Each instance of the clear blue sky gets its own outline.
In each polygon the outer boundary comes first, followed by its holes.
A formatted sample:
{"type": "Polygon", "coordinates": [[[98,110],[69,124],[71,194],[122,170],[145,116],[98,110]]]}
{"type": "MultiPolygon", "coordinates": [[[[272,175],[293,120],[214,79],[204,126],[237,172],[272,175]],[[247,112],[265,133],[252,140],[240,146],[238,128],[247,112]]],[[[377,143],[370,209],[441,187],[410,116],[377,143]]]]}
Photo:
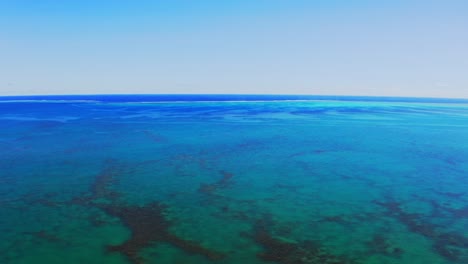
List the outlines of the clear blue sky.
{"type": "Polygon", "coordinates": [[[402,0],[387,1],[333,0],[239,0],[235,1],[181,0],[154,1],[144,0],[0,0],[0,94],[85,94],[108,93],[241,93],[414,96],[445,97],[468,97],[468,1],[456,0],[424,1],[402,0]]]}

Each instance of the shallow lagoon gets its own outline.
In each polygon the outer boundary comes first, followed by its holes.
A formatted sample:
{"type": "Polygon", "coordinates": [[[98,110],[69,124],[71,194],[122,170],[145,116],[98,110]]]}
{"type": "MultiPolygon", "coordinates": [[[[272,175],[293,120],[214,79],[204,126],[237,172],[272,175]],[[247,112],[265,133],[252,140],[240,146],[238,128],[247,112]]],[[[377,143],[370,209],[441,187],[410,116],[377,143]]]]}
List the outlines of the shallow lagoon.
{"type": "Polygon", "coordinates": [[[433,264],[468,263],[468,102],[358,98],[250,98],[208,97],[132,97],[101,97],[12,98],[0,99],[0,246],[0,263],[305,263],[389,263],[433,264]]]}

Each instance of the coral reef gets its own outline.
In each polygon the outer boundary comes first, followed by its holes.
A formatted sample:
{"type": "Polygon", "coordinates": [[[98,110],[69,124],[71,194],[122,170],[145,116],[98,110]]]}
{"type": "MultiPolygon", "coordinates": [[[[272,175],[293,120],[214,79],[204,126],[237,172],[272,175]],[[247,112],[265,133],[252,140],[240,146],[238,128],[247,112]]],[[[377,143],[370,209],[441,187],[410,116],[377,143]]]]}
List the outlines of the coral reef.
{"type": "Polygon", "coordinates": [[[376,201],[376,204],[380,205],[386,209],[389,215],[397,219],[412,232],[419,234],[433,241],[432,247],[434,251],[441,256],[450,261],[459,263],[468,260],[468,238],[460,234],[453,232],[443,232],[441,227],[425,220],[423,215],[415,213],[409,213],[402,209],[401,203],[393,201],[382,202],[376,201]]]}
{"type": "Polygon", "coordinates": [[[91,187],[91,195],[90,199],[93,200],[104,198],[109,200],[113,200],[119,196],[119,194],[111,189],[112,184],[116,183],[116,177],[122,174],[124,167],[116,161],[111,159],[105,161],[105,165],[101,171],[96,177],[94,182],[91,187]]]}
{"type": "Polygon", "coordinates": [[[404,250],[391,244],[387,238],[382,234],[378,233],[373,236],[371,240],[366,243],[370,250],[371,255],[372,254],[376,254],[385,255],[385,256],[398,258],[404,253],[404,250]]]}
{"type": "Polygon", "coordinates": [[[89,193],[82,196],[78,196],[73,198],[71,202],[72,204],[85,205],[91,205],[95,204],[98,200],[103,199],[111,201],[114,201],[121,195],[117,192],[112,190],[112,185],[115,184],[119,175],[123,174],[124,170],[124,166],[117,161],[113,159],[108,159],[104,161],[103,167],[101,170],[95,177],[90,187],[89,193]]]}
{"type": "Polygon", "coordinates": [[[118,245],[107,247],[110,252],[119,252],[127,257],[133,263],[145,263],[138,255],[141,250],[157,242],[166,242],[188,253],[201,255],[211,260],[217,260],[223,257],[221,253],[208,249],[191,241],[185,240],[170,233],[169,229],[172,223],[165,218],[164,213],[165,206],[160,203],[155,202],[142,206],[103,205],[99,207],[109,215],[119,218],[122,222],[131,232],[130,238],[118,245]]]}
{"type": "Polygon", "coordinates": [[[146,263],[139,254],[142,250],[157,242],[167,243],[188,253],[201,255],[210,260],[218,260],[224,257],[222,253],[206,248],[193,241],[183,239],[171,233],[169,230],[173,223],[167,219],[164,213],[166,207],[162,203],[154,202],[142,206],[134,205],[129,205],[124,202],[120,201],[121,194],[111,189],[113,184],[118,180],[117,176],[121,175],[124,167],[114,160],[108,160],[99,174],[95,177],[95,181],[91,186],[89,195],[75,198],[73,202],[83,205],[93,206],[101,210],[108,215],[119,219],[125,227],[129,229],[131,234],[129,238],[120,244],[108,246],[107,249],[110,252],[118,252],[127,257],[130,262],[136,264],[146,263]]]}
{"type": "Polygon", "coordinates": [[[299,243],[287,241],[276,237],[271,234],[269,230],[271,227],[271,221],[263,219],[257,221],[254,226],[251,238],[265,250],[257,255],[261,260],[274,262],[282,264],[350,264],[354,263],[353,261],[341,256],[334,255],[325,250],[317,242],[308,240],[299,242],[299,243]]]}
{"type": "Polygon", "coordinates": [[[32,236],[32,237],[42,241],[46,241],[50,243],[65,244],[67,244],[67,241],[61,238],[55,234],[51,231],[49,231],[41,229],[41,230],[33,232],[24,232],[23,234],[32,236]]]}
{"type": "Polygon", "coordinates": [[[201,184],[198,190],[200,192],[208,194],[212,194],[219,189],[225,188],[230,184],[232,183],[232,179],[234,175],[234,174],[224,171],[219,171],[222,176],[222,178],[215,182],[210,184],[201,184]]]}

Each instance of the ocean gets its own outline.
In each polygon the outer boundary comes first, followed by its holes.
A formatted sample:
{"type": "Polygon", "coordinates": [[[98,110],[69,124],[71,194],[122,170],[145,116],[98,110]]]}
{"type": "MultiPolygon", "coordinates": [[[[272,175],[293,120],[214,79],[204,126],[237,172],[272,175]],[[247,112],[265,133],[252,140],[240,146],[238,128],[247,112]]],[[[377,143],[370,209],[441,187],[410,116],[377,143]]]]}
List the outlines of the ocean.
{"type": "Polygon", "coordinates": [[[0,264],[100,263],[123,264],[241,263],[250,264],[272,263],[287,264],[439,264],[468,263],[468,100],[413,98],[265,95],[79,95],[73,96],[31,96],[0,97],[0,264]]]}

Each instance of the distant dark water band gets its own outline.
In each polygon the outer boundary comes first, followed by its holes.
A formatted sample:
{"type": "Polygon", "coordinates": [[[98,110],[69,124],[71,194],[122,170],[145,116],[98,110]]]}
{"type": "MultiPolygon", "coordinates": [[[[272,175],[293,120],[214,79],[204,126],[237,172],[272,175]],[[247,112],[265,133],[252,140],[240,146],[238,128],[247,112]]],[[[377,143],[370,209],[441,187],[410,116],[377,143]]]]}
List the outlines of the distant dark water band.
{"type": "Polygon", "coordinates": [[[0,102],[16,101],[33,102],[67,102],[67,101],[123,103],[140,102],[171,102],[184,101],[189,102],[206,101],[210,102],[221,101],[282,101],[319,100],[344,101],[386,102],[399,102],[422,103],[468,103],[468,99],[442,98],[428,98],[406,97],[383,97],[361,96],[331,96],[309,95],[264,95],[260,94],[256,95],[252,94],[245,95],[237,94],[133,94],[129,95],[45,95],[23,96],[0,96],[0,102]]]}

